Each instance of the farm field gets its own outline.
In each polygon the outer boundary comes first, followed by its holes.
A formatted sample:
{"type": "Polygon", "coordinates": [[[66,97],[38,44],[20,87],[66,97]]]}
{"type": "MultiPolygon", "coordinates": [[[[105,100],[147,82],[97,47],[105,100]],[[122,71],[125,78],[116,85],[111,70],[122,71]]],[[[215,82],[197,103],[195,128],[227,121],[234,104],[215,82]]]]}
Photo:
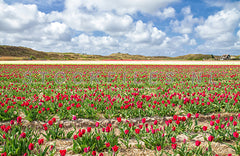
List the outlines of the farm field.
{"type": "Polygon", "coordinates": [[[236,156],[240,155],[239,135],[240,131],[240,91],[239,70],[240,66],[238,61],[228,61],[224,62],[216,61],[139,61],[101,61],[97,62],[89,61],[74,62],[47,61],[47,65],[40,61],[25,61],[21,62],[1,61],[0,68],[0,147],[1,155],[36,155],[40,156],[47,155],[130,155],[173,155],[188,156],[197,155],[214,156],[231,155],[236,156]]]}

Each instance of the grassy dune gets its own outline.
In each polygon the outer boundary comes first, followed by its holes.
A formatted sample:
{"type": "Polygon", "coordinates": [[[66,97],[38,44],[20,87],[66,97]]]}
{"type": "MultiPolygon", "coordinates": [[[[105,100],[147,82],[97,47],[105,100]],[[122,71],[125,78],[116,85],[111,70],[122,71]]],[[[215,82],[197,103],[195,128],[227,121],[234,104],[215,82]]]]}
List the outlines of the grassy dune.
{"type": "MultiPolygon", "coordinates": [[[[195,54],[191,54],[180,56],[175,57],[159,56],[151,56],[133,55],[122,53],[114,53],[108,56],[94,55],[90,55],[78,53],[67,53],[47,52],[37,51],[29,48],[23,47],[10,46],[0,45],[0,60],[52,60],[214,60],[211,55],[195,54]]],[[[217,60],[221,57],[219,56],[214,56],[217,60]]]]}

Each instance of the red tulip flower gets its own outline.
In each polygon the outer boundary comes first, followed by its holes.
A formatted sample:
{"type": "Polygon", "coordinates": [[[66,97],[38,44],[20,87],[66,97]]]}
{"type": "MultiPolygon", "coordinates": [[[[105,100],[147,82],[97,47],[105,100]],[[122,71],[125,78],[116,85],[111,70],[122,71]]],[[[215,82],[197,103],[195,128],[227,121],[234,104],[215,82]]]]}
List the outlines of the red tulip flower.
{"type": "Polygon", "coordinates": [[[87,132],[90,133],[91,131],[91,127],[87,127],[87,132]]]}
{"type": "Polygon", "coordinates": [[[237,138],[239,137],[239,133],[238,132],[234,132],[233,135],[236,139],[237,138]]]}
{"type": "Polygon", "coordinates": [[[173,144],[171,145],[172,149],[176,149],[177,145],[178,144],[173,144]]]}
{"type": "Polygon", "coordinates": [[[208,141],[212,142],[214,138],[214,137],[210,135],[208,138],[208,141]]]}
{"type": "Polygon", "coordinates": [[[98,136],[95,138],[99,141],[100,140],[100,136],[98,136]]]}
{"type": "Polygon", "coordinates": [[[48,123],[50,126],[53,125],[53,121],[51,120],[49,121],[48,122],[48,123]]]}
{"type": "Polygon", "coordinates": [[[195,115],[196,118],[199,118],[199,114],[197,112],[195,115]]]}
{"type": "Polygon", "coordinates": [[[20,124],[22,120],[22,117],[20,116],[18,117],[17,118],[17,123],[20,124]]]}
{"type": "Polygon", "coordinates": [[[113,151],[116,152],[117,152],[118,148],[117,144],[116,146],[115,144],[112,148],[113,151]]]}
{"type": "Polygon", "coordinates": [[[117,117],[117,121],[120,122],[121,122],[121,117],[117,117]]]}
{"type": "Polygon", "coordinates": [[[206,131],[207,130],[207,126],[203,126],[203,131],[206,131]]]}
{"type": "Polygon", "coordinates": [[[78,137],[78,135],[74,135],[73,138],[75,141],[78,137]]]}
{"type": "Polygon", "coordinates": [[[200,146],[201,142],[202,141],[197,140],[195,143],[196,146],[200,146]]]}
{"type": "Polygon", "coordinates": [[[175,143],[176,142],[176,138],[174,137],[172,137],[171,140],[172,143],[175,143]]]}
{"type": "Polygon", "coordinates": [[[98,127],[99,127],[99,122],[96,122],[95,126],[98,127]]]}
{"type": "Polygon", "coordinates": [[[59,151],[61,156],[65,156],[66,154],[66,148],[65,150],[61,150],[59,151]]]}
{"type": "Polygon", "coordinates": [[[44,139],[39,139],[38,141],[39,145],[42,145],[44,143],[44,139]]]}
{"type": "Polygon", "coordinates": [[[20,138],[25,138],[26,137],[26,133],[22,132],[20,135],[20,138]]]}
{"type": "Polygon", "coordinates": [[[7,156],[7,153],[5,152],[0,155],[2,156],[7,156]]]}
{"type": "Polygon", "coordinates": [[[34,144],[32,143],[30,143],[28,147],[29,150],[33,150],[34,148],[34,144]]]}
{"type": "Polygon", "coordinates": [[[157,146],[157,150],[160,151],[161,150],[161,146],[157,146]]]}
{"type": "Polygon", "coordinates": [[[140,129],[135,129],[135,133],[138,134],[140,133],[140,129]]]}

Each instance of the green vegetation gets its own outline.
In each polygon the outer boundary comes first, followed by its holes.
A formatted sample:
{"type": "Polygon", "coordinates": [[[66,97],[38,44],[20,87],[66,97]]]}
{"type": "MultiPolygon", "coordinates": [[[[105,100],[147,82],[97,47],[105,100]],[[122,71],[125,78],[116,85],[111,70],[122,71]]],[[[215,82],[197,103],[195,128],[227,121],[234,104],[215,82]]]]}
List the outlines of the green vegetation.
{"type": "MultiPolygon", "coordinates": [[[[83,54],[77,53],[67,53],[47,52],[37,51],[30,48],[12,46],[0,45],[0,60],[219,60],[220,56],[207,55],[201,54],[191,54],[180,56],[175,57],[159,56],[151,56],[135,55],[131,55],[126,53],[122,53],[118,52],[119,53],[114,53],[108,56],[94,55],[88,55],[84,53],[83,54]]],[[[239,56],[232,56],[233,60],[239,60],[239,56]]]]}
{"type": "Polygon", "coordinates": [[[198,54],[189,54],[187,55],[175,57],[175,59],[184,60],[204,60],[202,59],[207,60],[212,59],[212,55],[208,55],[198,54]]]}

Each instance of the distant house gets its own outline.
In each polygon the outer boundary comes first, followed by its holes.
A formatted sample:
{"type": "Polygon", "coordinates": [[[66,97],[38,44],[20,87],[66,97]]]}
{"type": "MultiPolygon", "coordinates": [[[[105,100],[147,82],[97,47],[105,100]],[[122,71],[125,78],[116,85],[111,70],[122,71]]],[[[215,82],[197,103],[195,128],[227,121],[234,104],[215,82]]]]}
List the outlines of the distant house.
{"type": "Polygon", "coordinates": [[[228,54],[225,54],[221,56],[220,60],[230,60],[231,58],[232,57],[228,54]]]}

